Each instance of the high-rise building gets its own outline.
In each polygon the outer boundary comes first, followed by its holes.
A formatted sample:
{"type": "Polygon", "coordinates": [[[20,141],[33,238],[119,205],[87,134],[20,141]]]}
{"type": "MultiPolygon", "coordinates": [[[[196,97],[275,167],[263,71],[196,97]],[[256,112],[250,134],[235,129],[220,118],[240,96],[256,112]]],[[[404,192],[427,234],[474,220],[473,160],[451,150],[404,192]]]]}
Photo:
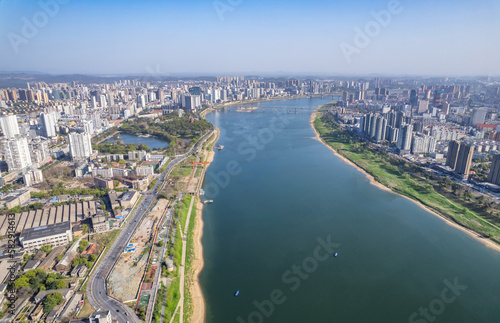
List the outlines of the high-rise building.
{"type": "Polygon", "coordinates": [[[444,91],[442,90],[435,90],[434,93],[433,104],[434,106],[438,106],[441,105],[442,101],[442,99],[444,91]]]}
{"type": "Polygon", "coordinates": [[[411,90],[410,97],[410,102],[409,102],[412,107],[416,107],[418,104],[418,100],[417,91],[415,90],[411,90]]]}
{"type": "Polygon", "coordinates": [[[407,125],[402,125],[399,129],[397,144],[397,148],[400,150],[405,151],[409,151],[411,147],[413,131],[413,128],[411,124],[405,124],[407,125]]]}
{"type": "Polygon", "coordinates": [[[427,111],[429,106],[429,101],[427,100],[420,100],[419,102],[418,109],[418,113],[422,113],[427,111]]]}
{"type": "Polygon", "coordinates": [[[448,147],[448,152],[446,162],[446,166],[448,166],[453,170],[455,170],[457,162],[459,150],[460,150],[461,143],[457,141],[453,140],[449,142],[448,147]]]}
{"type": "Polygon", "coordinates": [[[483,108],[479,108],[475,109],[472,115],[471,123],[472,125],[477,124],[484,124],[485,122],[487,110],[483,108]]]}
{"type": "Polygon", "coordinates": [[[82,123],[85,134],[86,133],[90,135],[94,134],[94,130],[93,121],[91,120],[83,120],[82,123]]]}
{"type": "Polygon", "coordinates": [[[40,119],[44,136],[47,138],[55,137],[56,135],[56,126],[57,118],[54,112],[50,113],[43,113],[40,115],[40,119]]]}
{"type": "Polygon", "coordinates": [[[68,137],[69,141],[70,152],[73,160],[84,160],[90,157],[92,153],[91,135],[88,133],[70,133],[68,137]]]}
{"type": "Polygon", "coordinates": [[[459,152],[455,171],[459,174],[466,176],[469,175],[474,149],[474,146],[465,144],[461,144],[459,152]]]}
{"type": "Polygon", "coordinates": [[[31,159],[33,163],[39,166],[43,165],[50,159],[49,146],[49,140],[41,137],[37,137],[32,140],[28,144],[31,159]]]}
{"type": "Polygon", "coordinates": [[[498,185],[500,185],[500,154],[496,154],[493,158],[493,159],[488,177],[488,182],[498,185]]]}
{"type": "Polygon", "coordinates": [[[8,115],[0,117],[0,121],[3,134],[5,138],[12,138],[20,134],[16,115],[8,115]]]}
{"type": "Polygon", "coordinates": [[[32,165],[32,161],[30,155],[27,140],[25,137],[17,137],[3,140],[2,144],[5,157],[9,170],[10,171],[22,170],[32,165]]]}
{"type": "Polygon", "coordinates": [[[380,116],[376,118],[376,126],[375,135],[374,139],[378,142],[382,141],[384,140],[386,135],[387,121],[386,119],[380,116]]]}

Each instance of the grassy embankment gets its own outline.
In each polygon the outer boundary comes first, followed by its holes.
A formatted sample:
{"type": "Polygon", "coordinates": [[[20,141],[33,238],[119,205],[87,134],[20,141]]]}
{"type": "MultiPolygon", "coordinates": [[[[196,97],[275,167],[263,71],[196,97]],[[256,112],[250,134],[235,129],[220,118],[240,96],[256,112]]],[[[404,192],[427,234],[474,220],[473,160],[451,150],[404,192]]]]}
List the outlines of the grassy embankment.
{"type": "Polygon", "coordinates": [[[186,245],[186,259],[185,282],[185,288],[184,315],[187,322],[188,322],[193,312],[193,304],[190,286],[194,283],[194,273],[192,267],[192,262],[195,256],[194,251],[194,237],[195,229],[197,214],[197,201],[195,196],[194,201],[191,212],[191,216],[189,224],[186,245]]]}
{"type": "Polygon", "coordinates": [[[339,154],[348,159],[374,177],[376,181],[397,193],[419,202],[443,216],[498,243],[500,242],[500,234],[498,210],[494,204],[478,198],[469,191],[462,188],[448,179],[433,175],[426,172],[420,167],[388,155],[385,151],[378,150],[341,127],[332,120],[331,116],[324,116],[320,109],[313,123],[321,138],[339,154]]]}

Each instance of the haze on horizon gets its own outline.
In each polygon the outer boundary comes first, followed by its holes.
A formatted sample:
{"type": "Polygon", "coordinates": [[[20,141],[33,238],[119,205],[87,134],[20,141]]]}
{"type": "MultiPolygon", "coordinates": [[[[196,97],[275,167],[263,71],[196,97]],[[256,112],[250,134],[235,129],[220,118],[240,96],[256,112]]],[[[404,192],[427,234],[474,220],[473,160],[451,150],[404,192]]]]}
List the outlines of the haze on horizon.
{"type": "Polygon", "coordinates": [[[42,0],[29,3],[11,0],[0,1],[0,71],[36,71],[54,74],[177,74],[181,73],[200,74],[273,73],[369,75],[442,75],[451,76],[500,75],[500,43],[497,38],[500,27],[500,2],[493,0],[463,1],[398,0],[322,1],[205,0],[185,1],[96,1],[42,0]],[[360,36],[357,28],[366,36],[360,36]]]}

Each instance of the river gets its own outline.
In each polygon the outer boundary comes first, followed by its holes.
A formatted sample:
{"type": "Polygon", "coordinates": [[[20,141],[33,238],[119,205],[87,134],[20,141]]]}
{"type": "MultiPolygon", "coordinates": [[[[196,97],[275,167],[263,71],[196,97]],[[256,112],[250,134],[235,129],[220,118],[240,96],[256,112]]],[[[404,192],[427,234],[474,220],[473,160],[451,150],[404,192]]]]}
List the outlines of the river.
{"type": "Polygon", "coordinates": [[[208,323],[235,322],[368,322],[372,323],[403,322],[500,322],[500,254],[458,229],[406,199],[373,186],[361,172],[344,163],[315,138],[308,121],[313,110],[278,109],[275,113],[273,106],[314,108],[330,101],[331,97],[259,103],[260,108],[250,113],[236,112],[236,107],[208,114],[207,119],[221,129],[220,143],[226,147],[216,153],[214,161],[209,167],[203,188],[214,203],[203,208],[204,232],[202,239],[205,265],[199,280],[206,300],[208,323]],[[239,290],[239,297],[233,296],[239,290]]]}

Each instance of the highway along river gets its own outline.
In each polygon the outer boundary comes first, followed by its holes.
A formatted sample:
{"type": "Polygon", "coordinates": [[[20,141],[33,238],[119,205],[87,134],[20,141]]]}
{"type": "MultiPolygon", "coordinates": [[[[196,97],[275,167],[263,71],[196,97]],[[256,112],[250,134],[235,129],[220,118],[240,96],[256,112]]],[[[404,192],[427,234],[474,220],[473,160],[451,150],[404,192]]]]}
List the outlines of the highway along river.
{"type": "Polygon", "coordinates": [[[204,185],[205,197],[214,200],[213,204],[205,205],[203,242],[205,264],[200,279],[207,306],[207,323],[234,322],[368,322],[372,323],[403,322],[500,322],[500,253],[483,245],[482,243],[404,198],[373,186],[361,172],[343,162],[315,138],[309,120],[313,109],[329,101],[332,97],[268,102],[259,104],[259,108],[251,112],[239,112],[236,107],[211,113],[206,118],[221,129],[220,142],[225,148],[216,152],[215,160],[209,167],[204,185]]]}

